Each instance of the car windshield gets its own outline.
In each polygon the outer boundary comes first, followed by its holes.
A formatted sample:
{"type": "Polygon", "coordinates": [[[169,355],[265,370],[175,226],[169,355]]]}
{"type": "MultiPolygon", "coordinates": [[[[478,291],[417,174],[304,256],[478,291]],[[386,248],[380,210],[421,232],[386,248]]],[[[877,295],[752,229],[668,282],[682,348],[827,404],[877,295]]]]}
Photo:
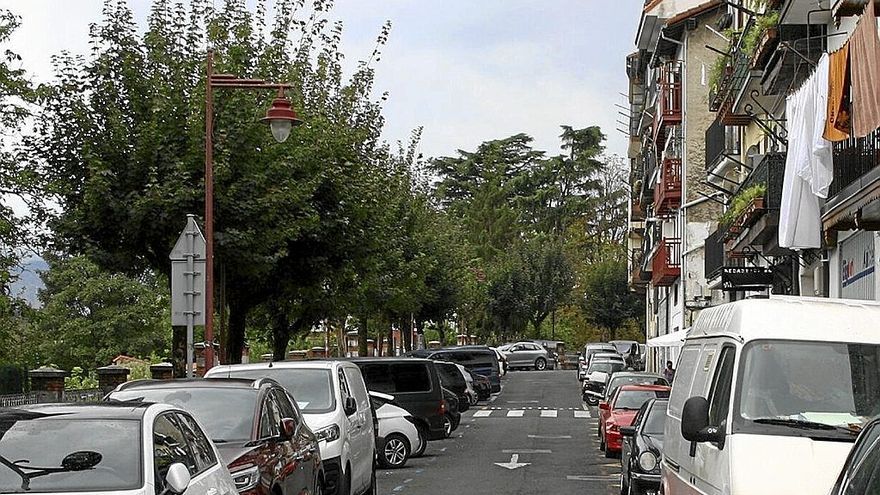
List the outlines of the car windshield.
{"type": "Polygon", "coordinates": [[[803,431],[808,425],[853,428],[880,414],[880,345],[835,343],[828,342],[757,341],[748,345],[744,350],[743,376],[739,388],[739,414],[745,423],[786,427],[803,431]]]}
{"type": "Polygon", "coordinates": [[[132,389],[113,393],[110,399],[123,401],[130,400],[141,400],[149,402],[172,404],[191,413],[204,428],[206,434],[216,443],[247,441],[251,440],[256,404],[256,391],[252,389],[236,389],[224,387],[187,388],[186,389],[176,388],[132,389]]]}
{"type": "Polygon", "coordinates": [[[667,406],[668,402],[666,401],[656,401],[648,412],[647,417],[643,419],[644,425],[641,432],[646,435],[663,435],[666,417],[667,406]]]}
{"type": "Polygon", "coordinates": [[[621,354],[627,353],[630,351],[631,347],[634,342],[616,342],[613,344],[617,352],[621,354]]]}
{"type": "Polygon", "coordinates": [[[137,420],[118,420],[112,419],[90,420],[67,419],[62,416],[52,418],[42,414],[22,412],[0,413],[0,493],[91,492],[139,489],[143,485],[142,472],[141,422],[137,420]]]}
{"type": "Polygon", "coordinates": [[[608,389],[613,390],[624,385],[638,384],[641,385],[660,385],[667,386],[668,382],[662,377],[654,375],[622,375],[624,376],[615,375],[610,379],[608,389]]]}
{"type": "Polygon", "coordinates": [[[330,370],[319,368],[294,368],[272,367],[274,368],[231,370],[228,376],[236,378],[250,378],[254,379],[266,377],[271,378],[283,386],[296,402],[303,413],[323,413],[331,411],[335,408],[335,403],[330,370]]]}
{"type": "Polygon", "coordinates": [[[638,410],[648,400],[655,398],[668,398],[670,392],[663,390],[621,390],[618,394],[614,404],[614,409],[624,410],[638,410]]]}
{"type": "Polygon", "coordinates": [[[624,370],[624,364],[620,362],[616,361],[601,361],[599,362],[592,362],[588,370],[589,373],[598,372],[612,373],[618,371],[624,370]]]}

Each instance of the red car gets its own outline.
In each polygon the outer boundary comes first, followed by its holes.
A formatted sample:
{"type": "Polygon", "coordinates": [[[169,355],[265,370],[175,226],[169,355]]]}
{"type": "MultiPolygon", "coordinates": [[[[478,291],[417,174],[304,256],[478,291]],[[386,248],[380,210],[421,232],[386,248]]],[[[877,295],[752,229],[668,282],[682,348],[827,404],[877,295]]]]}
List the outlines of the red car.
{"type": "Polygon", "coordinates": [[[604,401],[599,403],[600,413],[599,429],[600,447],[608,458],[620,454],[622,447],[622,437],[620,433],[620,426],[631,426],[634,418],[638,411],[645,402],[651,399],[658,398],[664,399],[669,397],[670,387],[654,385],[625,385],[618,388],[608,403],[604,401]]]}

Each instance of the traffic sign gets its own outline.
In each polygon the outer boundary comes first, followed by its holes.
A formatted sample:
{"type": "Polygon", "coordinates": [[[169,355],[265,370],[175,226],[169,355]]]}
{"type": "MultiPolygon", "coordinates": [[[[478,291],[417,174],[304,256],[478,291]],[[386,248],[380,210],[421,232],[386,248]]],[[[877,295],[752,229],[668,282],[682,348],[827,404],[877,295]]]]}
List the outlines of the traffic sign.
{"type": "Polygon", "coordinates": [[[172,263],[171,287],[172,291],[172,326],[183,325],[187,326],[186,373],[187,377],[193,377],[194,331],[194,325],[205,325],[205,294],[206,241],[195,220],[194,214],[187,217],[187,224],[177,241],[169,257],[172,263]]]}

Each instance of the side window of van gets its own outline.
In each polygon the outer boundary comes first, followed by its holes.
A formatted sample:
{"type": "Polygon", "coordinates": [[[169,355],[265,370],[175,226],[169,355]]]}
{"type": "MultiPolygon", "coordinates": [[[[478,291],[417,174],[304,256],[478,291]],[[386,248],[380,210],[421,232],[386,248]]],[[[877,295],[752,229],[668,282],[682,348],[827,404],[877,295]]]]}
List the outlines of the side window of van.
{"type": "Polygon", "coordinates": [[[340,390],[340,394],[342,399],[343,405],[347,398],[352,396],[344,373],[342,369],[338,369],[338,377],[340,390]]]}
{"type": "Polygon", "coordinates": [[[690,391],[700,354],[701,346],[697,345],[686,345],[682,350],[678,363],[676,371],[676,375],[669,401],[668,408],[669,413],[674,417],[680,418],[684,402],[690,397],[690,391]]]}
{"type": "Polygon", "coordinates": [[[367,363],[360,366],[363,378],[367,386],[368,390],[376,391],[384,393],[393,394],[397,392],[394,382],[389,369],[389,365],[384,363],[367,363]]]}
{"type": "Polygon", "coordinates": [[[735,348],[731,346],[725,346],[722,350],[718,362],[712,385],[708,399],[710,404],[709,411],[709,425],[720,426],[726,420],[729,411],[732,383],[734,372],[734,368],[735,348]]]}
{"type": "Polygon", "coordinates": [[[426,392],[431,390],[431,379],[429,374],[427,364],[420,362],[415,363],[393,363],[390,368],[390,373],[391,377],[394,382],[396,392],[400,393],[413,392],[426,392]]]}

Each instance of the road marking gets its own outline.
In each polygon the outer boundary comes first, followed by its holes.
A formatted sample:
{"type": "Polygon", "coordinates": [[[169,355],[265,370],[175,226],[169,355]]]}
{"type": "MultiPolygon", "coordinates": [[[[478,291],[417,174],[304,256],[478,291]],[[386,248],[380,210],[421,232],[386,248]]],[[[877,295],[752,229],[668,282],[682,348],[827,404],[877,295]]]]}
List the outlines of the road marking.
{"type": "Polygon", "coordinates": [[[510,454],[550,454],[553,452],[548,449],[504,449],[501,453],[510,454]]]}
{"type": "Polygon", "coordinates": [[[481,411],[476,411],[473,416],[474,417],[488,417],[492,414],[492,410],[479,410],[481,411]]]}
{"type": "Polygon", "coordinates": [[[442,452],[446,452],[446,451],[448,448],[449,447],[444,447],[439,450],[442,452]]]}
{"type": "Polygon", "coordinates": [[[404,486],[402,485],[400,485],[396,487],[391,491],[395,492],[398,492],[404,489],[404,486]]]}
{"type": "Polygon", "coordinates": [[[531,463],[518,463],[519,458],[519,454],[512,454],[509,463],[494,463],[494,464],[507,469],[512,470],[529,465],[531,463]]]}
{"type": "Polygon", "coordinates": [[[537,403],[540,401],[534,400],[520,400],[516,401],[506,401],[507,403],[512,404],[530,404],[537,403]]]}
{"type": "Polygon", "coordinates": [[[619,475],[568,475],[566,480],[585,481],[594,481],[601,482],[616,481],[619,479],[619,475]]]}
{"type": "Polygon", "coordinates": [[[556,418],[557,416],[557,411],[555,410],[542,410],[541,413],[541,417],[547,417],[556,418]]]}
{"type": "Polygon", "coordinates": [[[574,410],[574,417],[577,418],[590,418],[591,416],[589,411],[576,410],[575,412],[574,410]]]}
{"type": "Polygon", "coordinates": [[[538,439],[570,439],[573,437],[570,435],[533,435],[529,434],[527,438],[538,439]]]}
{"type": "Polygon", "coordinates": [[[409,479],[406,479],[402,482],[405,484],[412,482],[414,480],[411,478],[407,478],[409,479]]]}
{"type": "Polygon", "coordinates": [[[509,410],[507,413],[507,417],[523,417],[525,411],[521,410],[509,410]]]}

